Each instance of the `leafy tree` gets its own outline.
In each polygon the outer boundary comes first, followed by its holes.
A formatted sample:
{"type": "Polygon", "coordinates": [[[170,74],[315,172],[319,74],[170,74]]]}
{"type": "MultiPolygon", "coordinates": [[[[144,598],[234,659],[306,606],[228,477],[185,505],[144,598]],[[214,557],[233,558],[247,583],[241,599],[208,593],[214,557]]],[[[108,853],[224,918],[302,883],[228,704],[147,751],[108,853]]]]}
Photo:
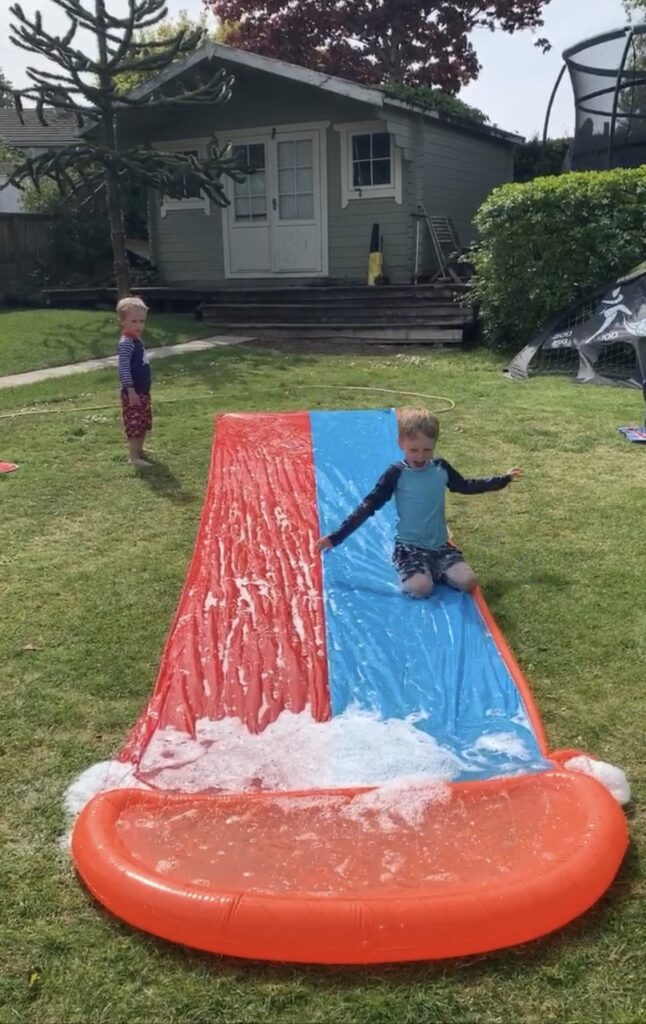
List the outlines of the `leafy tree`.
{"type": "MultiPolygon", "coordinates": [[[[200,36],[200,41],[225,42],[230,32],[230,27],[226,25],[220,25],[209,31],[206,12],[198,19],[192,19],[184,9],[178,15],[175,20],[168,19],[160,22],[154,28],[137,33],[136,44],[141,47],[140,51],[141,55],[146,56],[152,55],[154,51],[152,45],[163,42],[168,43],[183,31],[187,34],[193,33],[200,36]]],[[[150,80],[157,72],[141,69],[124,73],[120,78],[118,84],[119,94],[128,93],[138,86],[150,80]]]]}
{"type": "MultiPolygon", "coordinates": [[[[236,46],[321,71],[373,84],[399,83],[434,86],[453,94],[463,85],[476,78],[480,67],[470,35],[474,28],[483,27],[510,32],[542,25],[541,13],[550,0],[349,0],[253,0],[204,0],[220,21],[231,26],[228,42],[236,46]]],[[[539,39],[536,44],[548,49],[547,40],[539,39]]]]}
{"type": "Polygon", "coordinates": [[[17,158],[17,154],[0,138],[0,172],[5,172],[5,173],[13,167],[17,158]]]}
{"type": "Polygon", "coordinates": [[[13,104],[11,93],[12,88],[11,84],[1,69],[0,71],[0,108],[10,108],[13,104]]]}
{"type": "Polygon", "coordinates": [[[169,196],[182,197],[188,189],[200,188],[217,206],[226,204],[221,174],[237,176],[234,159],[228,150],[220,150],[213,139],[204,158],[188,154],[162,152],[140,144],[122,148],[118,140],[119,115],[126,111],[142,111],[153,117],[156,109],[226,101],[230,95],[231,78],[221,69],[210,69],[186,87],[176,78],[157,90],[121,95],[118,86],[123,75],[134,73],[158,74],[179,58],[193,53],[200,45],[204,32],[181,28],[173,37],[155,42],[141,42],[138,37],[161,23],[168,14],[163,0],[127,0],[128,13],[120,17],[108,13],[106,0],[49,0],[69,17],[69,30],[61,37],[46,31],[40,11],[29,17],[16,2],[9,10],[15,20],[10,26],[10,40],[18,47],[48,60],[55,70],[26,69],[31,85],[14,94],[19,117],[25,101],[35,103],[39,118],[46,125],[48,109],[73,113],[82,131],[76,143],[35,156],[22,156],[8,180],[19,187],[30,181],[38,188],[44,181],[53,180],[62,191],[72,191],[80,179],[88,194],[105,187],[117,289],[120,296],[129,293],[129,276],[125,242],[122,193],[125,183],[151,187],[169,196]],[[74,42],[78,29],[95,37],[95,55],[88,54],[88,45],[74,42]]]}
{"type": "Polygon", "coordinates": [[[72,192],[62,192],[52,180],[42,182],[38,190],[32,185],[25,186],[22,193],[22,205],[26,212],[45,214],[50,218],[47,264],[49,282],[70,285],[80,282],[99,281],[110,267],[111,259],[111,241],[107,214],[105,190],[101,189],[89,194],[80,180],[74,178],[76,187],[72,192]]]}
{"type": "Polygon", "coordinates": [[[568,138],[555,138],[547,140],[544,155],[542,141],[537,134],[516,148],[514,163],[514,180],[518,182],[525,182],[540,176],[551,176],[563,173],[565,158],[572,140],[568,138]]]}

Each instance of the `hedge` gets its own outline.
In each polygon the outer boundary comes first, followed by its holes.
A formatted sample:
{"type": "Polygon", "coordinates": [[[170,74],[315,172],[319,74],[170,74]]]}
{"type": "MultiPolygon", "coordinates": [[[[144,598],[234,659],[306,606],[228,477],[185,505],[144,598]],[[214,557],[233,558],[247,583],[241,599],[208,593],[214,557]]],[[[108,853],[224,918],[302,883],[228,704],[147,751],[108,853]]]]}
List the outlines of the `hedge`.
{"type": "Polygon", "coordinates": [[[476,272],[473,293],[484,322],[487,341],[490,345],[520,346],[554,314],[602,284],[630,270],[646,257],[646,168],[565,174],[557,177],[542,177],[523,184],[507,184],[493,190],[474,218],[482,241],[469,256],[476,272]]]}

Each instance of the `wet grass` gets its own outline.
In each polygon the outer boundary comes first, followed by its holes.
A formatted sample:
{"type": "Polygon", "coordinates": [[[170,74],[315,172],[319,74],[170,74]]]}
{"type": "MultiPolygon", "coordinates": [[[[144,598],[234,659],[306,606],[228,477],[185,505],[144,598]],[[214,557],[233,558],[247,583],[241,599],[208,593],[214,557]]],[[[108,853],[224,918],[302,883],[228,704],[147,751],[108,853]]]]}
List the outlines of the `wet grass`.
{"type": "Polygon", "coordinates": [[[646,644],[644,513],[646,451],[621,439],[615,427],[640,417],[640,394],[612,388],[580,389],[567,381],[542,379],[525,386],[502,378],[500,361],[485,352],[448,353],[334,350],[327,354],[243,346],[166,361],[155,366],[155,470],[140,476],[126,465],[111,371],[0,393],[0,457],[21,463],[18,472],[0,479],[1,707],[4,728],[0,737],[0,886],[3,924],[0,930],[0,1021],[4,1024],[206,1024],[214,1021],[349,1024],[630,1024],[645,1019],[643,873],[638,854],[644,837],[643,687],[646,644]],[[403,397],[337,390],[345,385],[392,388],[449,396],[457,408],[442,415],[441,453],[466,475],[487,474],[521,464],[526,477],[506,494],[450,498],[450,523],[532,685],[553,746],[581,746],[625,768],[637,799],[630,813],[632,848],[614,886],[592,911],[556,935],[512,951],[444,963],[344,970],[247,963],[199,955],[133,931],[99,910],[79,883],[58,842],[65,826],[60,797],[77,772],[115,753],[147,697],[190,557],[204,490],[215,413],[222,410],[333,408],[403,403],[403,397]]]}
{"type": "MultiPolygon", "coordinates": [[[[29,309],[31,310],[0,310],[0,376],[71,363],[115,354],[118,337],[118,328],[114,311],[29,309]]],[[[211,335],[214,331],[187,314],[157,313],[151,318],[145,344],[150,348],[173,344],[211,335]]]]}

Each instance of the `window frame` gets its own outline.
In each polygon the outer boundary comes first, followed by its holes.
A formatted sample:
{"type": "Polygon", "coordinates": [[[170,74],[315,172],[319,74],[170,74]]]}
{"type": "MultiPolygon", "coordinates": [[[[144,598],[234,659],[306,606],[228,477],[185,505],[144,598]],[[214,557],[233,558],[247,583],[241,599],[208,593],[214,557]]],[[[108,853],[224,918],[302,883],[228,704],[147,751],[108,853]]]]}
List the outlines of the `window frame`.
{"type": "MultiPolygon", "coordinates": [[[[232,151],[237,148],[247,147],[255,144],[262,146],[264,150],[265,162],[263,169],[265,176],[265,191],[264,196],[266,204],[266,209],[264,217],[254,217],[251,213],[251,201],[254,197],[250,189],[248,196],[238,197],[235,192],[236,182],[231,182],[232,194],[230,198],[231,206],[231,212],[234,222],[238,226],[269,224],[271,209],[270,187],[267,145],[265,140],[259,143],[251,139],[242,139],[231,142],[232,151]],[[239,218],[236,209],[236,201],[239,197],[248,199],[250,204],[250,217],[239,218]]],[[[253,179],[253,173],[244,177],[244,184],[248,184],[253,179]]]]}
{"type": "MultiPolygon", "coordinates": [[[[165,217],[168,212],[176,211],[201,210],[208,216],[211,212],[211,205],[209,197],[203,192],[198,196],[181,199],[175,197],[161,196],[160,207],[160,217],[165,217]]],[[[178,152],[196,151],[200,160],[206,157],[208,140],[204,138],[194,138],[192,139],[175,139],[167,141],[153,143],[153,148],[171,153],[178,152]]]]}
{"type": "Polygon", "coordinates": [[[334,125],[335,129],[340,134],[341,162],[341,204],[344,209],[351,200],[362,200],[382,198],[393,198],[397,204],[402,204],[402,158],[401,149],[397,147],[395,138],[385,122],[381,121],[334,125]],[[353,178],[354,163],[353,156],[353,138],[358,135],[386,134],[390,136],[391,180],[390,184],[384,184],[365,186],[355,186],[353,178]]]}

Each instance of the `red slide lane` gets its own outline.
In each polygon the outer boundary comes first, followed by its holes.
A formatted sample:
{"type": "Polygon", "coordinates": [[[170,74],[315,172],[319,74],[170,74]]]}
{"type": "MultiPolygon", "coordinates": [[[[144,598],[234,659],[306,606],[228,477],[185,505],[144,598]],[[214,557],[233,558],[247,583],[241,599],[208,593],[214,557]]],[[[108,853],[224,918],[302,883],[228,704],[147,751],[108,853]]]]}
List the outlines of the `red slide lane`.
{"type": "Polygon", "coordinates": [[[228,716],[240,718],[252,733],[261,731],[286,709],[296,713],[308,708],[317,721],[330,717],[320,559],[315,552],[318,523],[310,424],[307,412],[279,415],[222,415],[216,420],[217,442],[213,447],[208,485],[191,564],[163,655],[153,695],[121,752],[120,759],[138,761],[155,729],[169,726],[194,733],[194,722],[203,716],[214,720],[228,716]],[[252,495],[253,507],[247,506],[246,495],[252,495]],[[256,507],[259,493],[262,497],[262,508],[256,507]]]}

